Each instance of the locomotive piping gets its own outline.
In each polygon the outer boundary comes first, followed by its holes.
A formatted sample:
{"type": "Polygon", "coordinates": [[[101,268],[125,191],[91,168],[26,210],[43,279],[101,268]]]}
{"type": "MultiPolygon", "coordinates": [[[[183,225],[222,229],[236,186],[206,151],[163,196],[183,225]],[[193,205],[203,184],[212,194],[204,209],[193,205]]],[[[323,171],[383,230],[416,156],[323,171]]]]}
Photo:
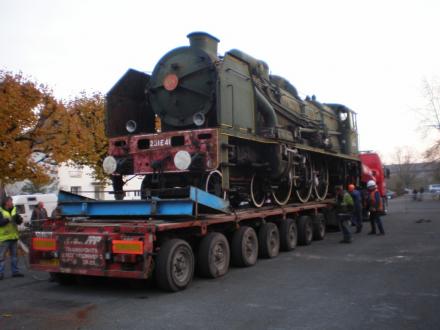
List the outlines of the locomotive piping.
{"type": "Polygon", "coordinates": [[[272,106],[262,93],[256,88],[255,89],[255,93],[258,106],[257,108],[264,118],[266,128],[267,127],[275,128],[278,124],[278,121],[274,110],[272,106]]]}
{"type": "MultiPolygon", "coordinates": [[[[271,128],[275,128],[278,126],[278,122],[276,114],[274,109],[265,96],[261,92],[258,88],[255,88],[255,92],[257,103],[257,111],[259,111],[263,117],[265,123],[265,127],[271,128]]],[[[271,177],[276,179],[281,177],[285,174],[290,170],[291,162],[287,162],[283,161],[282,156],[282,149],[281,145],[274,145],[272,153],[271,151],[272,156],[270,159],[271,177]]]]}

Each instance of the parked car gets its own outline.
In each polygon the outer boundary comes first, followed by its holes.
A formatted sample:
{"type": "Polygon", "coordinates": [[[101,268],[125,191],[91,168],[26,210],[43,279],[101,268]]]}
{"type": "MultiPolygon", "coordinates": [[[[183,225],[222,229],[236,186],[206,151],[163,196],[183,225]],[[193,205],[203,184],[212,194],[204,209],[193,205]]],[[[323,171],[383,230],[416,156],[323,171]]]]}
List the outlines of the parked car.
{"type": "Polygon", "coordinates": [[[397,197],[397,196],[396,192],[389,190],[387,190],[386,197],[387,195],[387,199],[392,199],[396,197],[397,197]]]}
{"type": "Polygon", "coordinates": [[[428,188],[428,191],[431,193],[440,193],[440,184],[430,184],[428,188]]]}

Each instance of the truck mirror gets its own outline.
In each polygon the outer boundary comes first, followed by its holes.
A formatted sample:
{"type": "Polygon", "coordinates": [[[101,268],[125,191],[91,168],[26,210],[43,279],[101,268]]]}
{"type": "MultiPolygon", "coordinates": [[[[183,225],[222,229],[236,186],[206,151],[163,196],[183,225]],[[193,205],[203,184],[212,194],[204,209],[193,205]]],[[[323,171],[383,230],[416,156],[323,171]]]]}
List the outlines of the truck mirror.
{"type": "Polygon", "coordinates": [[[389,168],[385,168],[385,176],[388,180],[390,177],[390,169],[389,168]]]}

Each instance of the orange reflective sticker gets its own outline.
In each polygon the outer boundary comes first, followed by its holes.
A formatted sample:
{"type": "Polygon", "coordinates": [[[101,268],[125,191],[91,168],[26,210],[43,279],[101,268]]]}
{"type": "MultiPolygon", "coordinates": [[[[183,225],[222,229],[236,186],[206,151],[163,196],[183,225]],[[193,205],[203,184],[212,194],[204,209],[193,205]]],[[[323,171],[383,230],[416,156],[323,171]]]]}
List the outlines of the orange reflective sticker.
{"type": "Polygon", "coordinates": [[[55,239],[47,238],[41,238],[35,237],[33,238],[32,239],[32,246],[34,250],[43,251],[55,251],[56,249],[56,241],[55,239]]]}
{"type": "Polygon", "coordinates": [[[115,253],[131,254],[142,255],[143,253],[143,242],[141,241],[119,240],[113,240],[112,243],[112,252],[115,253]]]}

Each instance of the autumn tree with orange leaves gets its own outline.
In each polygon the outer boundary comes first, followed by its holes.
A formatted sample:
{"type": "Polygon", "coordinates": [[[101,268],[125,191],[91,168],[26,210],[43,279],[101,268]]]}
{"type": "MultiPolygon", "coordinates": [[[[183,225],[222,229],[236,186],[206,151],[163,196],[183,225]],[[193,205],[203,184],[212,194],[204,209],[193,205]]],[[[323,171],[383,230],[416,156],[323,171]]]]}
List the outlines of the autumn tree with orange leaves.
{"type": "Polygon", "coordinates": [[[38,84],[25,76],[5,71],[0,72],[0,196],[5,184],[12,183],[17,181],[28,180],[37,185],[48,183],[53,179],[50,172],[56,170],[55,166],[65,162],[79,166],[86,165],[93,168],[96,180],[105,181],[106,177],[102,171],[102,161],[107,151],[107,141],[104,131],[104,97],[98,93],[91,95],[83,94],[66,104],[57,100],[46,86],[38,84]]]}
{"type": "Polygon", "coordinates": [[[105,100],[103,94],[97,93],[90,95],[83,93],[80,96],[71,101],[66,105],[69,116],[70,138],[71,151],[70,160],[75,165],[88,166],[93,169],[94,178],[103,183],[108,177],[103,171],[102,163],[107,154],[108,142],[105,135],[104,116],[104,106],[105,100]]]}
{"type": "Polygon", "coordinates": [[[51,178],[48,174],[55,164],[65,161],[69,158],[67,145],[68,141],[68,132],[64,118],[67,114],[67,110],[63,104],[55,99],[51,92],[46,86],[38,84],[20,74],[15,74],[0,70],[0,186],[17,181],[28,179],[38,184],[49,182],[51,178]]]}

